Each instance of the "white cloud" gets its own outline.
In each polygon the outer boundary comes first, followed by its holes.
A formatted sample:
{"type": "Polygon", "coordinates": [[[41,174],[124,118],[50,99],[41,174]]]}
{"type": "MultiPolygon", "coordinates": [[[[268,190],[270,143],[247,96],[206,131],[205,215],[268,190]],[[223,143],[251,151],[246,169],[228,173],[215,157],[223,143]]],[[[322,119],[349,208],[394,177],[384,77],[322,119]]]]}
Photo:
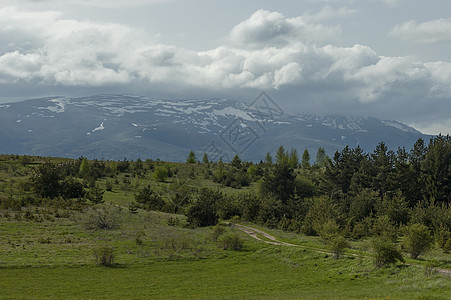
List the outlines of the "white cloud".
{"type": "Polygon", "coordinates": [[[320,22],[331,19],[338,18],[343,18],[348,17],[357,13],[358,11],[354,9],[350,9],[346,7],[343,7],[337,10],[333,9],[330,5],[327,5],[322,8],[322,10],[315,14],[305,13],[302,18],[304,20],[307,22],[320,22]]]}
{"type": "MultiPolygon", "coordinates": [[[[97,7],[106,8],[121,8],[131,6],[143,5],[148,4],[154,4],[158,3],[171,2],[175,0],[126,0],[128,1],[120,0],[64,0],[64,4],[76,4],[80,5],[97,7]]],[[[52,4],[52,5],[62,1],[60,0],[26,0],[22,1],[25,2],[41,4],[45,2],[52,4]]]]}
{"type": "MultiPolygon", "coordinates": [[[[330,107],[341,103],[378,106],[380,110],[387,108],[387,103],[396,108],[405,107],[406,111],[438,101],[446,106],[439,109],[442,113],[446,110],[451,94],[451,64],[446,62],[425,63],[408,57],[380,57],[369,47],[361,45],[342,47],[332,45],[333,37],[339,34],[339,29],[312,22],[334,15],[327,9],[313,17],[288,18],[279,13],[260,10],[233,28],[224,44],[206,51],[197,51],[156,43],[154,38],[134,28],[118,24],[64,19],[59,12],[25,12],[12,8],[2,8],[0,12],[0,41],[13,41],[12,45],[0,45],[0,87],[5,87],[9,84],[37,84],[41,87],[65,86],[89,87],[128,84],[162,85],[181,90],[195,88],[214,91],[245,88],[290,90],[292,94],[300,94],[326,100],[330,107]]],[[[416,117],[424,111],[419,108],[416,117]]]]}
{"type": "MultiPolygon", "coordinates": [[[[242,22],[233,28],[230,34],[230,41],[233,45],[241,47],[250,47],[254,48],[271,46],[280,47],[296,41],[307,43],[326,43],[336,41],[341,32],[339,27],[329,27],[319,24],[306,22],[303,17],[289,18],[284,17],[281,13],[262,10],[258,10],[248,19],[242,22]]],[[[309,18],[313,20],[316,16],[309,18]]]]}
{"type": "Polygon", "coordinates": [[[410,21],[397,25],[390,31],[390,35],[394,36],[413,43],[423,43],[427,44],[443,42],[451,42],[451,17],[446,19],[439,19],[421,23],[417,23],[416,21],[410,21]]]}
{"type": "Polygon", "coordinates": [[[402,1],[400,0],[383,0],[381,1],[391,6],[395,6],[402,1]]]}

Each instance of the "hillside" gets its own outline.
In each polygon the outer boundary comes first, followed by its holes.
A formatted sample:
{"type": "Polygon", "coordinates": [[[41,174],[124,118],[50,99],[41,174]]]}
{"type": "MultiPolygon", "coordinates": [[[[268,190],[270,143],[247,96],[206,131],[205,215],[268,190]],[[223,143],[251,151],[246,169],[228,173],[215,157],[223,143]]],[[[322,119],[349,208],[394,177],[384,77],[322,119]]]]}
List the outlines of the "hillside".
{"type": "Polygon", "coordinates": [[[182,161],[191,149],[200,155],[206,151],[212,159],[217,160],[222,156],[225,161],[230,159],[237,153],[246,160],[260,161],[267,152],[274,153],[280,144],[288,148],[296,148],[300,152],[307,148],[313,155],[322,146],[330,156],[347,145],[354,147],[358,145],[366,151],[372,151],[379,142],[384,141],[391,150],[400,147],[410,148],[419,137],[428,140],[429,136],[424,135],[412,128],[394,121],[381,121],[373,118],[334,116],[317,116],[309,114],[290,115],[282,111],[278,105],[263,94],[252,103],[247,104],[227,99],[197,99],[173,101],[126,95],[99,95],[77,98],[57,97],[37,99],[0,105],[0,153],[36,155],[77,158],[81,156],[100,159],[120,160],[125,157],[129,159],[146,158],[174,161],[182,161]]]}
{"type": "MultiPolygon", "coordinates": [[[[286,227],[288,220],[284,215],[279,222],[266,221],[258,216],[274,217],[281,208],[267,202],[272,200],[260,193],[258,171],[248,187],[232,188],[216,182],[215,177],[219,169],[233,175],[239,167],[246,171],[254,166],[246,162],[230,164],[195,164],[154,161],[94,161],[22,156],[0,155],[0,298],[69,298],[73,299],[148,298],[255,298],[270,299],[279,298],[360,299],[364,298],[421,299],[428,297],[447,299],[451,290],[451,279],[438,272],[450,268],[450,254],[436,245],[418,259],[409,259],[405,253],[406,263],[399,262],[380,267],[374,265],[376,255],[368,239],[372,235],[387,233],[398,235],[402,229],[378,215],[360,223],[372,226],[366,237],[359,236],[362,232],[355,223],[353,232],[343,223],[340,230],[350,241],[338,260],[334,247],[324,241],[325,235],[315,236],[303,234],[304,228],[286,227]],[[206,195],[214,197],[218,224],[206,226],[195,226],[190,212],[206,195]],[[42,179],[57,183],[55,196],[43,196],[53,190],[41,190],[42,179]],[[167,178],[160,180],[154,176],[160,169],[171,170],[167,178]],[[252,208],[257,210],[255,222],[250,219],[252,208]],[[228,226],[232,223],[245,225],[228,226]]],[[[304,223],[316,211],[316,219],[322,220],[329,208],[323,206],[325,197],[315,197],[312,203],[309,197],[295,198],[304,208],[296,211],[306,213],[304,223]],[[318,213],[320,206],[325,211],[318,213]]],[[[304,169],[296,168],[295,173],[307,189],[305,179],[324,177],[324,170],[313,168],[304,169]]],[[[436,212],[440,215],[449,215],[450,210],[438,206],[436,212]]],[[[330,217],[340,220],[342,213],[334,213],[330,217]]],[[[400,215],[383,211],[391,218],[400,215]]],[[[353,198],[362,201],[361,195],[353,198]]]]}

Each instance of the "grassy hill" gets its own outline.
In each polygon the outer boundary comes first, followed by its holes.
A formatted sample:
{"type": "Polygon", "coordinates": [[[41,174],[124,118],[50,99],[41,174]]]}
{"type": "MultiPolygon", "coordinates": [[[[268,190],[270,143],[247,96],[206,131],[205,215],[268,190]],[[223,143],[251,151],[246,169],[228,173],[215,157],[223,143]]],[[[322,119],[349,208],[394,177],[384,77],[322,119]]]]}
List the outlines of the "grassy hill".
{"type": "MultiPolygon", "coordinates": [[[[190,226],[185,215],[168,213],[175,207],[171,204],[180,185],[187,186],[189,193],[196,194],[199,188],[206,187],[219,190],[232,197],[243,193],[258,192],[259,181],[252,182],[250,186],[239,189],[224,186],[211,180],[206,165],[162,162],[143,162],[141,173],[132,167],[123,172],[118,171],[120,162],[104,162],[115,170],[110,175],[97,178],[93,184],[106,191],[103,195],[104,202],[95,204],[85,199],[42,199],[38,201],[30,181],[35,171],[47,161],[61,165],[77,161],[60,158],[47,158],[1,155],[0,160],[0,299],[58,298],[84,299],[89,298],[181,298],[272,299],[276,298],[339,299],[449,299],[451,292],[451,279],[436,271],[450,266],[451,257],[436,246],[419,260],[408,259],[406,264],[401,263],[382,268],[374,268],[373,256],[367,239],[352,240],[342,259],[335,259],[329,247],[318,237],[247,223],[249,226],[262,229],[283,241],[298,245],[294,247],[268,244],[253,238],[222,220],[219,225],[203,227],[190,226]],[[129,208],[137,193],[148,184],[167,204],[159,211],[129,208]],[[164,181],[158,181],[153,177],[156,167],[168,167],[173,174],[164,181]],[[225,237],[232,237],[243,243],[239,250],[233,250],[224,243],[225,237]],[[98,261],[106,256],[112,259],[111,264],[98,261]],[[102,228],[99,224],[108,224],[109,229],[102,228]]],[[[233,222],[246,223],[235,216],[233,222]]],[[[86,189],[93,189],[92,183],[87,183],[86,189]]]]}

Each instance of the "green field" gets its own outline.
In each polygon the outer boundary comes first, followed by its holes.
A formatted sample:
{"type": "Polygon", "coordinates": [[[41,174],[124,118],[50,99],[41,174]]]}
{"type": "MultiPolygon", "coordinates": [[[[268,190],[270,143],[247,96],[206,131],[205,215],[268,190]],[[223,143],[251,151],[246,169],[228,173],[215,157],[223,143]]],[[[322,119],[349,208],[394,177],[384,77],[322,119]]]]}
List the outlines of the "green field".
{"type": "MultiPolygon", "coordinates": [[[[438,274],[426,274],[426,268],[404,265],[399,265],[388,268],[374,269],[371,258],[347,257],[337,260],[333,256],[300,248],[271,245],[252,239],[244,233],[238,232],[244,241],[244,248],[240,251],[222,250],[212,238],[212,227],[195,229],[167,225],[169,219],[184,217],[162,213],[141,211],[135,215],[123,210],[121,229],[102,231],[85,229],[86,213],[77,213],[69,217],[54,221],[26,222],[3,219],[1,224],[0,265],[0,282],[1,298],[207,298],[314,298],[347,299],[351,298],[396,299],[448,299],[451,294],[451,279],[438,274]],[[92,250],[100,245],[112,246],[116,255],[116,264],[111,267],[95,266],[92,250]]],[[[317,238],[307,237],[286,233],[296,244],[321,247],[325,248],[317,238]]],[[[225,227],[229,231],[236,230],[225,227]]]]}
{"type": "MultiPolygon", "coordinates": [[[[97,299],[101,298],[114,299],[184,298],[205,299],[451,299],[451,278],[437,272],[443,269],[451,269],[451,255],[436,245],[418,259],[410,259],[405,255],[406,262],[379,268],[374,267],[369,238],[352,239],[340,259],[336,259],[323,238],[248,222],[242,218],[232,216],[232,221],[265,231],[280,240],[297,246],[274,245],[255,239],[223,220],[217,226],[195,227],[188,224],[186,215],[169,213],[174,208],[168,205],[176,192],[180,182],[194,195],[201,186],[216,189],[231,197],[252,191],[258,192],[258,182],[252,182],[249,186],[238,189],[224,186],[203,175],[206,169],[201,163],[195,165],[155,162],[157,166],[168,166],[177,173],[161,182],[153,179],[150,170],[140,176],[129,172],[116,172],[111,176],[98,178],[95,183],[105,189],[109,181],[113,188],[103,194],[103,203],[96,204],[84,199],[41,199],[35,196],[29,182],[34,170],[43,164],[44,159],[0,156],[0,266],[0,299],[97,299]],[[149,184],[165,200],[164,212],[140,208],[134,211],[129,208],[139,190],[149,184]],[[244,244],[238,251],[224,249],[223,238],[234,234],[244,244]],[[96,255],[102,249],[109,249],[114,255],[114,262],[106,267],[99,264],[96,255]],[[115,225],[110,229],[101,229],[96,222],[105,217],[115,225]],[[219,239],[214,235],[220,231],[219,239]],[[39,199],[30,203],[31,199],[39,199]]],[[[58,163],[65,163],[67,159],[52,159],[58,163]]]]}

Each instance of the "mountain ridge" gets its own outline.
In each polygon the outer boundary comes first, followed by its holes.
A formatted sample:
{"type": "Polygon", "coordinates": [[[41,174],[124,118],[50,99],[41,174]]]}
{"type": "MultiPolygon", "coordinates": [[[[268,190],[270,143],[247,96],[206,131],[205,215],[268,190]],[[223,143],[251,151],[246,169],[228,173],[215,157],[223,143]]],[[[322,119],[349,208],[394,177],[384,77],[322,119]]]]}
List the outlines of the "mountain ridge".
{"type": "Polygon", "coordinates": [[[320,147],[324,147],[329,154],[348,146],[354,147],[358,145],[370,153],[379,142],[384,141],[389,148],[405,147],[410,149],[418,138],[426,139],[430,137],[409,126],[396,121],[354,116],[321,116],[304,113],[292,115],[286,113],[263,92],[255,101],[249,104],[225,98],[214,98],[166,100],[142,96],[111,94],[102,94],[85,97],[72,98],[63,96],[39,98],[4,104],[0,105],[0,153],[9,153],[48,156],[85,157],[103,159],[124,159],[148,158],[175,161],[183,161],[189,151],[193,150],[200,155],[205,152],[214,160],[222,156],[227,160],[237,154],[244,159],[258,161],[264,158],[266,152],[274,153],[278,146],[283,145],[288,148],[295,148],[299,151],[308,149],[312,155],[320,147]]]}

